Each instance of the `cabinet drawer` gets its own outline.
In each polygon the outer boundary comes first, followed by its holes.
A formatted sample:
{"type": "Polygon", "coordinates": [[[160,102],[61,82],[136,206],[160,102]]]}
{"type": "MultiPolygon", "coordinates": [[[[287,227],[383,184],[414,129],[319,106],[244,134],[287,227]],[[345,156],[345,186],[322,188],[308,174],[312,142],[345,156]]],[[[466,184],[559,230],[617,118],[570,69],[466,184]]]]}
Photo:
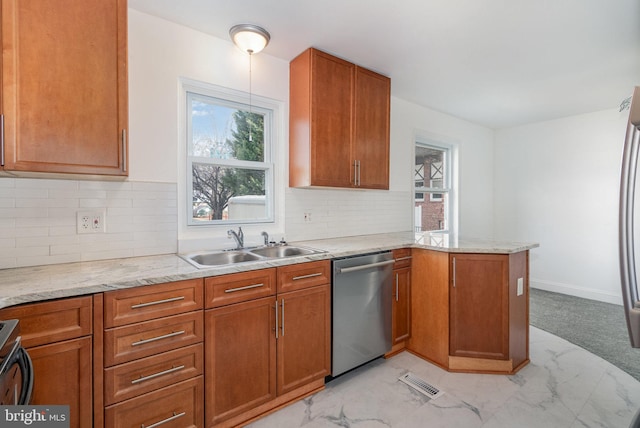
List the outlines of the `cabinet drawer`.
{"type": "Polygon", "coordinates": [[[283,292],[292,291],[319,285],[328,284],[331,282],[331,269],[330,260],[297,264],[280,267],[277,268],[277,292],[283,292]]]}
{"type": "Polygon", "coordinates": [[[276,294],[276,268],[234,274],[205,278],[205,299],[207,308],[212,308],[268,296],[276,294]]]}
{"type": "Polygon", "coordinates": [[[411,248],[406,248],[404,249],[397,249],[393,250],[393,258],[396,259],[392,269],[397,269],[411,266],[411,248]]]}
{"type": "Polygon", "coordinates": [[[193,312],[191,313],[183,314],[106,330],[104,334],[104,363],[106,367],[193,344],[201,342],[203,337],[203,312],[193,312]]]}
{"type": "Polygon", "coordinates": [[[105,370],[104,384],[105,392],[105,405],[110,405],[164,387],[169,386],[178,382],[203,374],[203,344],[197,344],[159,354],[109,368],[105,370]]]}
{"type": "Polygon", "coordinates": [[[202,278],[140,287],[104,293],[104,322],[106,328],[120,326],[128,324],[201,309],[203,305],[202,286],[202,278]]]}
{"type": "Polygon", "coordinates": [[[203,404],[204,400],[203,391],[203,378],[199,377],[182,382],[105,408],[105,426],[123,428],[157,427],[168,428],[181,428],[200,427],[204,426],[203,404]]]}
{"type": "Polygon", "coordinates": [[[22,338],[22,345],[27,348],[92,334],[92,296],[81,297],[42,302],[7,308],[0,311],[0,319],[19,319],[22,338]]]}

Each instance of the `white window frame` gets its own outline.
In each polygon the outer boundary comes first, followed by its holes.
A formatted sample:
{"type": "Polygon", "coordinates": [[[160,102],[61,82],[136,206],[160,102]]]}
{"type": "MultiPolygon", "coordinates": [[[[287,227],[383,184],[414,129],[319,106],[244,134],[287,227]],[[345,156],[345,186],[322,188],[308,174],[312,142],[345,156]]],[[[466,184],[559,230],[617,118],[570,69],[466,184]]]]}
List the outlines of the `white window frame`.
{"type": "Polygon", "coordinates": [[[280,114],[281,104],[273,100],[255,95],[251,96],[251,105],[249,105],[249,94],[244,92],[209,84],[183,79],[182,88],[184,106],[186,143],[184,147],[185,153],[185,168],[186,192],[184,200],[187,229],[201,230],[201,228],[253,224],[275,223],[275,218],[275,178],[276,174],[274,161],[277,121],[280,114]],[[192,118],[190,107],[192,98],[191,94],[196,97],[209,98],[215,100],[218,104],[264,114],[264,162],[242,161],[231,159],[215,159],[191,156],[192,132],[191,122],[192,118]],[[192,167],[194,163],[210,163],[226,167],[265,170],[265,184],[266,214],[265,218],[246,220],[214,220],[202,222],[196,222],[193,218],[193,194],[192,167]]]}
{"type": "MultiPolygon", "coordinates": [[[[430,186],[428,187],[420,187],[416,186],[416,181],[412,179],[413,190],[412,194],[414,195],[412,203],[415,207],[415,202],[421,202],[425,200],[415,198],[416,193],[422,193],[423,196],[428,193],[431,201],[439,201],[444,198],[431,199],[436,195],[446,195],[447,204],[445,208],[445,228],[433,232],[444,233],[454,233],[456,228],[454,221],[456,217],[457,207],[457,201],[455,196],[454,181],[457,173],[454,169],[454,165],[457,165],[454,159],[455,153],[455,145],[443,142],[438,139],[420,136],[414,137],[414,148],[412,161],[415,168],[415,147],[424,147],[442,151],[445,153],[443,162],[444,172],[442,179],[443,183],[442,187],[435,188],[430,186]]],[[[417,224],[414,216],[414,231],[421,225],[417,224]]],[[[430,185],[432,180],[427,180],[425,175],[425,182],[428,181],[430,185]]]]}

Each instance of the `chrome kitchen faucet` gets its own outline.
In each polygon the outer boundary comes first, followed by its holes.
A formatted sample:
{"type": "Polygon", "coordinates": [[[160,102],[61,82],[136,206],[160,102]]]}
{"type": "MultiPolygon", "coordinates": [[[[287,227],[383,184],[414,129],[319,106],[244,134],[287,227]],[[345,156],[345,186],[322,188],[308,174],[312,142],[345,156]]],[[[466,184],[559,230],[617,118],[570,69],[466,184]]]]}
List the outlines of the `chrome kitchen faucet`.
{"type": "Polygon", "coordinates": [[[244,236],[241,227],[239,227],[239,229],[237,233],[233,230],[232,229],[228,230],[228,237],[233,237],[235,240],[237,245],[236,249],[242,249],[244,246],[244,236]]]}

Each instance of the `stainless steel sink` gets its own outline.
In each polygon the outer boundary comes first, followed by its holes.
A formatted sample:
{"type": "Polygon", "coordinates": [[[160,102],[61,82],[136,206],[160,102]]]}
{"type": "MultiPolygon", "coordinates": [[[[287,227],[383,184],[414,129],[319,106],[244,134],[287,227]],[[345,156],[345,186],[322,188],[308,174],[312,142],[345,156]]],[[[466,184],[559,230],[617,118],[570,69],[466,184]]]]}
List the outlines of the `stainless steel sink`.
{"type": "Polygon", "coordinates": [[[314,254],[323,253],[324,251],[311,248],[285,245],[277,245],[275,246],[267,246],[255,248],[247,248],[238,250],[216,251],[207,251],[182,255],[179,256],[198,268],[218,267],[223,266],[255,261],[262,261],[314,254]]]}
{"type": "Polygon", "coordinates": [[[278,258],[289,257],[293,256],[315,254],[321,251],[308,248],[292,246],[272,246],[270,247],[261,247],[256,249],[250,250],[251,253],[260,255],[261,256],[269,258],[278,258]]]}
{"type": "Polygon", "coordinates": [[[219,266],[240,263],[244,262],[260,260],[261,257],[245,251],[222,251],[220,252],[207,252],[183,256],[183,258],[194,265],[199,268],[213,266],[219,266]]]}

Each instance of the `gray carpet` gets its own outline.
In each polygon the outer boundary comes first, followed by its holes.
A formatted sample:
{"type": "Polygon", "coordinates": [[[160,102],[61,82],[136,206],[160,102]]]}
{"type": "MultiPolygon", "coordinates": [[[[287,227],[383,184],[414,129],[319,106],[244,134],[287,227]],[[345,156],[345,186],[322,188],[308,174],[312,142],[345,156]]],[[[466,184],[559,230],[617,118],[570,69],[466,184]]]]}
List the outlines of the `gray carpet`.
{"type": "Polygon", "coordinates": [[[530,289],[530,324],[536,327],[556,335],[597,355],[623,370],[640,381],[640,349],[631,348],[628,336],[623,307],[616,305],[535,289],[530,289]]]}

